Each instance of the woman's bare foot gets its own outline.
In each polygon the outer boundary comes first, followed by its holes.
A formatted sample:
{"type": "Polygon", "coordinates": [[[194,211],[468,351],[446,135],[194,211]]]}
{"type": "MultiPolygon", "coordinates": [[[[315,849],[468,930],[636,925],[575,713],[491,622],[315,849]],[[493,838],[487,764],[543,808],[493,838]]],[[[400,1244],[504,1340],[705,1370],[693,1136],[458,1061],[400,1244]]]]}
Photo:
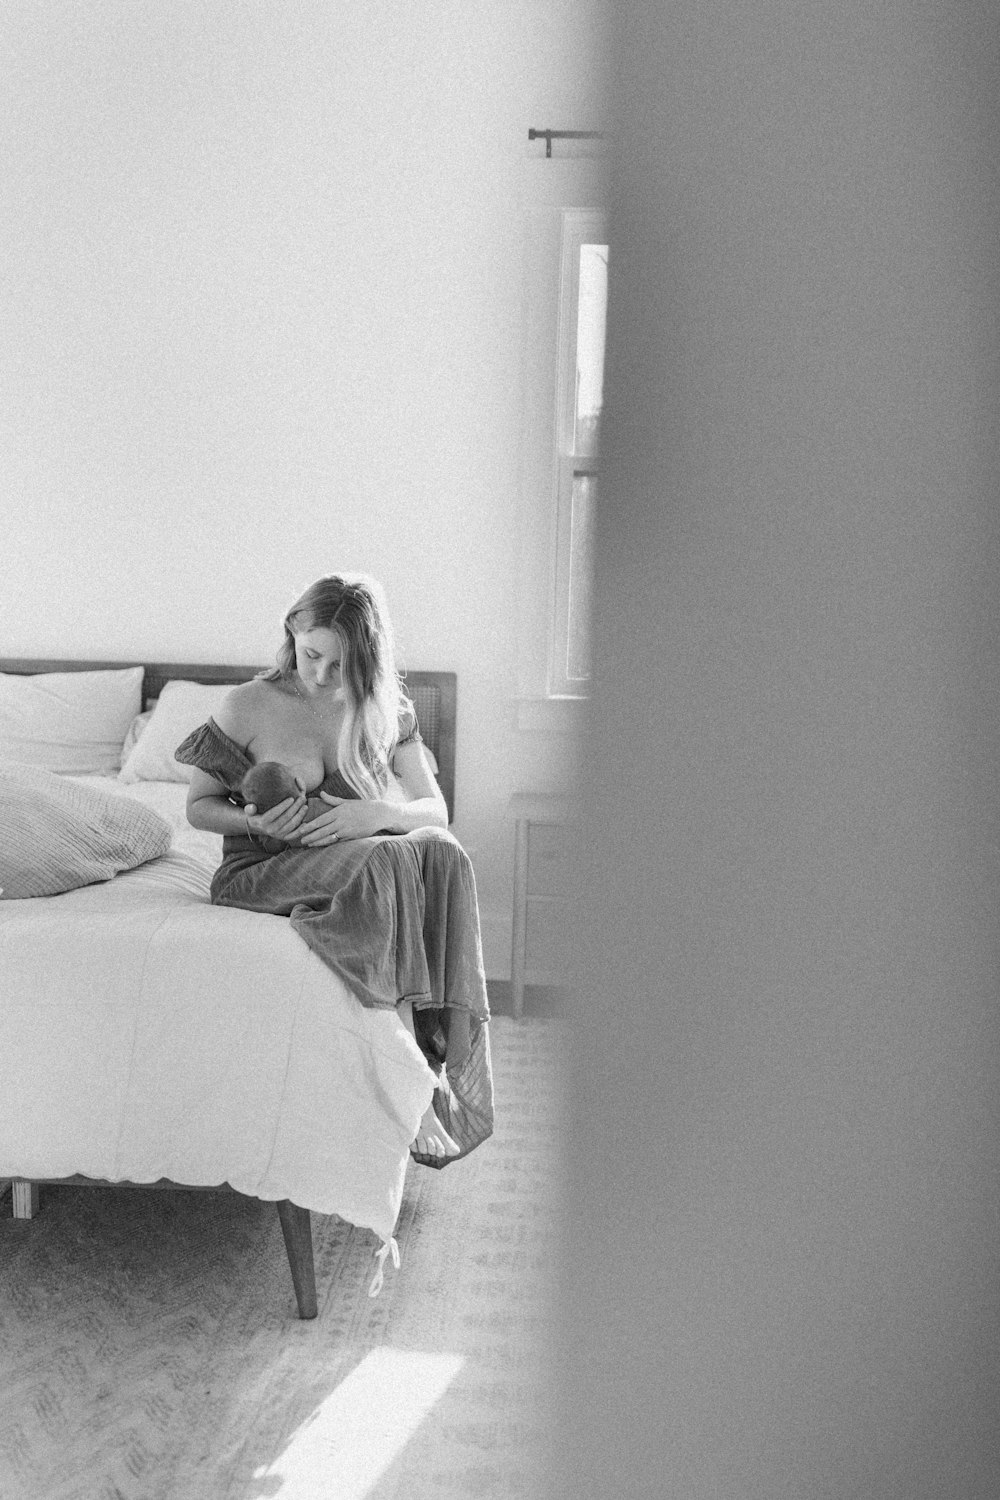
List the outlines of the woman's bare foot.
{"type": "Polygon", "coordinates": [[[411,1147],[411,1153],[420,1156],[438,1157],[445,1159],[459,1154],[460,1148],[440,1122],[431,1103],[425,1112],[420,1123],[416,1137],[411,1147]]]}
{"type": "MultiPolygon", "coordinates": [[[[434,1110],[433,1101],[428,1106],[421,1120],[416,1137],[410,1148],[412,1155],[439,1159],[442,1163],[459,1154],[461,1148],[444,1128],[434,1110]]],[[[401,1019],[409,1032],[416,1039],[411,1002],[401,1002],[398,1008],[401,1019]]],[[[442,1073],[442,1086],[446,1087],[445,1077],[442,1073]]]]}

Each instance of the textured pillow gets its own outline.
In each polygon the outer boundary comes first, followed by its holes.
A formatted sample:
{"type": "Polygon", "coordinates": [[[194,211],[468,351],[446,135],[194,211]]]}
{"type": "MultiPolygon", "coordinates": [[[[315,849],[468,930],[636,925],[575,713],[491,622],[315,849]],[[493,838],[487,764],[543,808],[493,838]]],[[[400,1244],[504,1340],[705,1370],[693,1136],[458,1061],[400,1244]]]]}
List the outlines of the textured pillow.
{"type": "Polygon", "coordinates": [[[0,768],[0,899],[15,899],[51,895],[107,879],[167,853],[171,842],[170,827],[160,815],[132,799],[35,768],[21,767],[0,768]]]}
{"type": "Polygon", "coordinates": [[[0,672],[0,763],[13,762],[61,773],[113,775],[121,764],[122,746],[131,721],[141,708],[143,667],[93,671],[41,673],[29,676],[0,672]]]}
{"type": "Polygon", "coordinates": [[[210,717],[214,717],[226,695],[232,690],[232,684],[207,685],[172,679],[165,684],[149,718],[122,764],[121,779],[126,782],[153,780],[189,782],[193,768],[174,761],[174,753],[181,741],[210,717]]]}

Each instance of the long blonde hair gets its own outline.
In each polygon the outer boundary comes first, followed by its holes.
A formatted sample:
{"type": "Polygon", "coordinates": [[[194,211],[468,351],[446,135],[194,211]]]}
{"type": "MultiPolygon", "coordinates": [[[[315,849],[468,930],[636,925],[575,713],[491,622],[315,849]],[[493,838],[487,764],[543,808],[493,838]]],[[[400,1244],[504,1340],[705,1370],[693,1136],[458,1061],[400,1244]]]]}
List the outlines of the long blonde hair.
{"type": "Polygon", "coordinates": [[[346,708],[337,746],[338,770],[361,798],[377,798],[386,789],[390,759],[397,743],[400,713],[410,707],[396,670],[393,632],[380,584],[368,575],[343,576],[334,574],[319,578],[291,606],[283,619],[284,639],[276,655],[276,667],[260,675],[266,680],[290,680],[296,672],[295,634],[322,627],[336,633],[342,644],[342,681],[346,708]]]}

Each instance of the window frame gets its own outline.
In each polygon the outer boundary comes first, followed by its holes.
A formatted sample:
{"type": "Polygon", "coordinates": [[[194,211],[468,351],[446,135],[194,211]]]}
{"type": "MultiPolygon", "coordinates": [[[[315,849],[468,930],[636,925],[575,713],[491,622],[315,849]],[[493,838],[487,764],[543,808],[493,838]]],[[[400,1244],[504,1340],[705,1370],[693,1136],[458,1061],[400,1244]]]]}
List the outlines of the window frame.
{"type": "Polygon", "coordinates": [[[560,457],[561,433],[570,431],[575,392],[578,270],[571,275],[567,264],[579,265],[578,245],[594,238],[608,244],[607,175],[602,160],[551,160],[526,162],[522,194],[522,414],[519,451],[519,582],[515,599],[517,642],[515,702],[517,728],[528,732],[578,733],[591,689],[587,680],[573,681],[557,666],[567,643],[567,565],[571,540],[568,465],[560,457]]]}
{"type": "Polygon", "coordinates": [[[580,292],[581,249],[586,244],[608,245],[607,214],[596,208],[570,208],[561,210],[559,298],[555,402],[554,547],[546,678],[547,696],[555,698],[588,698],[592,674],[572,676],[570,657],[572,642],[574,482],[577,477],[599,478],[599,453],[578,454],[576,442],[577,397],[576,386],[580,292]]]}

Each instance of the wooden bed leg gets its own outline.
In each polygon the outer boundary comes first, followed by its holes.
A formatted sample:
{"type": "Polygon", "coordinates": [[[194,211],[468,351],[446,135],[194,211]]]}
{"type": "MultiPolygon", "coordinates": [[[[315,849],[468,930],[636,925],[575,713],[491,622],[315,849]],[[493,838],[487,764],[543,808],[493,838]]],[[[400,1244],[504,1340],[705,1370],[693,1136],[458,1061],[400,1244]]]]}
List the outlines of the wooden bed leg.
{"type": "Polygon", "coordinates": [[[11,1185],[12,1191],[13,1217],[17,1219],[31,1219],[39,1212],[39,1189],[37,1184],[27,1180],[19,1179],[14,1179],[11,1185]]]}
{"type": "Polygon", "coordinates": [[[318,1312],[312,1241],[310,1211],[296,1205],[289,1200],[279,1200],[277,1207],[292,1277],[300,1319],[314,1319],[318,1312]]]}

